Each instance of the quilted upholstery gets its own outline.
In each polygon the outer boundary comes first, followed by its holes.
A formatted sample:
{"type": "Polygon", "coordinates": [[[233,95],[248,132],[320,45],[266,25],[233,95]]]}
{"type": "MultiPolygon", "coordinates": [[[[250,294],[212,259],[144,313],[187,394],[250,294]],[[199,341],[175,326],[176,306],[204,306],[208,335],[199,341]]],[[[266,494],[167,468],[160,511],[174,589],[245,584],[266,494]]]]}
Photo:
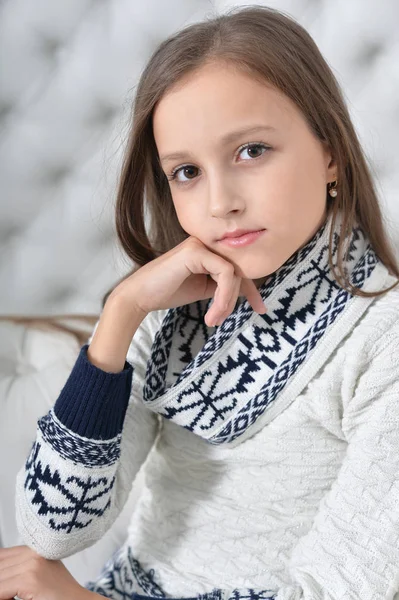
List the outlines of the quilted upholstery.
{"type": "MultiPolygon", "coordinates": [[[[218,0],[147,0],[143,2],[127,0],[67,0],[55,2],[51,0],[4,0],[0,4],[0,183],[1,187],[0,234],[2,257],[0,264],[0,314],[22,314],[99,313],[101,295],[130,268],[115,242],[112,208],[115,196],[115,182],[127,129],[130,104],[139,75],[147,59],[161,40],[182,26],[247,2],[218,0]]],[[[396,199],[399,189],[399,173],[396,148],[399,135],[399,80],[397,68],[399,49],[397,34],[399,4],[394,0],[381,0],[367,4],[367,12],[362,0],[319,2],[308,0],[270,0],[254,4],[267,4],[289,12],[310,31],[343,86],[355,124],[372,162],[379,183],[398,248],[399,205],[396,199]]]]}
{"type": "MultiPolygon", "coordinates": [[[[142,67],[160,41],[182,26],[247,2],[219,0],[147,0],[143,2],[127,0],[58,0],[3,0],[0,4],[0,244],[0,315],[20,315],[99,314],[102,294],[130,268],[116,244],[113,217],[115,187],[127,129],[131,99],[142,67]]],[[[399,254],[399,173],[396,147],[399,131],[398,23],[399,3],[395,0],[383,0],[365,5],[362,0],[319,2],[308,0],[270,0],[266,3],[291,14],[310,31],[343,87],[356,128],[368,154],[377,179],[391,236],[399,254]]],[[[23,325],[4,321],[0,323],[0,453],[7,459],[0,462],[0,544],[17,544],[13,513],[13,489],[15,472],[28,453],[37,420],[55,400],[72,367],[80,344],[68,333],[36,331],[23,325]]],[[[132,503],[121,520],[119,533],[111,532],[83,557],[67,559],[76,577],[92,577],[123,533],[132,503]]]]}

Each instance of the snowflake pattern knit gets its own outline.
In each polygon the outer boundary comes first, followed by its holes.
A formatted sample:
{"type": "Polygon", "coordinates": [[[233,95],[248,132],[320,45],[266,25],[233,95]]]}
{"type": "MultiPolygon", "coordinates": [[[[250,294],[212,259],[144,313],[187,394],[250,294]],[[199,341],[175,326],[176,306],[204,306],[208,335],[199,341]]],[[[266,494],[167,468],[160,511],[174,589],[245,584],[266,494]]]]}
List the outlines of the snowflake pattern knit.
{"type": "MultiPolygon", "coordinates": [[[[86,582],[86,588],[111,599],[270,600],[392,600],[399,589],[399,341],[399,291],[397,287],[378,298],[351,297],[335,286],[327,267],[326,239],[330,222],[259,289],[269,309],[265,317],[252,313],[244,300],[220,328],[206,328],[203,318],[207,305],[198,302],[175,311],[156,311],[146,316],[133,338],[122,372],[109,374],[90,363],[86,354],[90,341],[82,347],[71,374],[51,410],[38,421],[36,438],[16,480],[16,517],[23,542],[48,559],[62,559],[94,544],[111,526],[123,508],[140,467],[144,468],[145,482],[130,523],[125,543],[110,557],[95,581],[86,582]],[[265,349],[274,343],[270,355],[265,349]]],[[[361,231],[354,229],[348,256],[349,272],[363,289],[384,289],[396,282],[375,255],[361,231]]]]}

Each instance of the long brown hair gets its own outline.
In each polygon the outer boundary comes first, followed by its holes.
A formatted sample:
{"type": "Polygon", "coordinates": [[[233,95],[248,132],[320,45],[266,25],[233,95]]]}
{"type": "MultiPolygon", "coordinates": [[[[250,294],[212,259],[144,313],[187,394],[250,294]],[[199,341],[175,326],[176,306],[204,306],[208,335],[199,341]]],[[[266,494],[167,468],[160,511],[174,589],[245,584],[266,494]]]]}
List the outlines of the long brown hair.
{"type": "MultiPolygon", "coordinates": [[[[338,82],[309,33],[289,15],[266,6],[247,6],[243,8],[234,8],[227,12],[188,26],[163,41],[154,52],[142,73],[137,86],[132,113],[132,123],[124,157],[116,202],[116,228],[119,241],[124,251],[136,265],[118,284],[142,266],[170,249],[188,237],[178,221],[167,179],[161,168],[152,128],[152,118],[154,109],[165,93],[186,76],[210,62],[229,63],[260,81],[273,85],[291,99],[300,109],[317,138],[328,145],[337,165],[337,196],[333,200],[326,191],[328,214],[332,211],[333,219],[329,244],[329,264],[339,285],[352,294],[366,297],[382,295],[399,283],[399,267],[387,236],[370,168],[356,134],[338,82]],[[353,228],[355,219],[368,238],[379,259],[398,280],[392,287],[376,292],[365,292],[351,285],[343,265],[344,244],[353,228]],[[332,235],[339,209],[343,212],[342,229],[337,254],[337,271],[332,261],[332,235]],[[145,218],[151,219],[147,230],[145,218]]],[[[112,290],[115,286],[103,297],[103,307],[112,290]]]]}

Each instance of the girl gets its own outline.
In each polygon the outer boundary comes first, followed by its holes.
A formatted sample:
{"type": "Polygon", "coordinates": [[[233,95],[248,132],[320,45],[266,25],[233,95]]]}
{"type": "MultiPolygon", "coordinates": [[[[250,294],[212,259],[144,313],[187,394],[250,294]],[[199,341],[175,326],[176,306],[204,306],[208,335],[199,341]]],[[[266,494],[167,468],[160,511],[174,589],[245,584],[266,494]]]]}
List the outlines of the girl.
{"type": "Polygon", "coordinates": [[[52,410],[39,420],[36,441],[17,479],[17,522],[26,546],[1,550],[0,598],[83,599],[94,596],[115,599],[173,598],[209,600],[392,599],[399,587],[399,364],[399,270],[385,232],[372,177],[335,78],[309,34],[291,18],[268,7],[241,8],[188,27],[162,43],[148,62],[138,85],[132,128],[118,194],[116,216],[118,236],[127,254],[138,266],[105,297],[101,314],[52,410]],[[124,506],[136,474],[145,462],[145,483],[124,544],[111,558],[95,581],[79,586],[59,560],[92,545],[108,530],[124,506]],[[148,232],[144,223],[145,208],[151,220],[148,232]]]}

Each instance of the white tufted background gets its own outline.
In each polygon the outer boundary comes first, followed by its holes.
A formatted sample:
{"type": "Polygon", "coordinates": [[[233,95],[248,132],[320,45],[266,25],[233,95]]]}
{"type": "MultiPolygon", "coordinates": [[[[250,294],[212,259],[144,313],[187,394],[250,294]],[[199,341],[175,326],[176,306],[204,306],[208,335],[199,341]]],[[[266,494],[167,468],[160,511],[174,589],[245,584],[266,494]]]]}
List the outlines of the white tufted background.
{"type": "MultiPolygon", "coordinates": [[[[126,135],[131,102],[140,73],[159,42],[183,26],[245,3],[199,0],[0,0],[0,315],[42,316],[59,315],[99,314],[102,296],[131,266],[116,245],[113,210],[117,177],[126,135]]],[[[399,256],[399,163],[396,143],[399,136],[399,38],[397,32],[399,8],[398,0],[270,0],[262,3],[290,13],[311,33],[343,87],[353,120],[373,167],[390,235],[399,256]]],[[[0,548],[24,543],[18,535],[14,513],[15,478],[35,438],[36,422],[53,405],[75,362],[82,340],[56,330],[45,332],[23,325],[0,320],[0,456],[8,458],[0,462],[0,548]]],[[[138,476],[123,511],[111,529],[96,544],[62,561],[81,584],[95,577],[112,552],[123,543],[140,487],[138,476]]],[[[94,321],[76,319],[76,327],[88,336],[94,321]]]]}
{"type": "MultiPolygon", "coordinates": [[[[43,315],[99,313],[103,295],[130,266],[116,244],[113,215],[115,184],[125,139],[130,104],[138,78],[148,58],[160,41],[184,25],[244,3],[198,0],[36,0],[3,0],[0,4],[0,246],[0,315],[43,315]]],[[[282,0],[263,3],[291,13],[313,36],[343,87],[356,128],[373,166],[390,234],[399,254],[399,165],[397,148],[399,135],[399,40],[398,36],[399,4],[396,0],[282,0]]]]}

